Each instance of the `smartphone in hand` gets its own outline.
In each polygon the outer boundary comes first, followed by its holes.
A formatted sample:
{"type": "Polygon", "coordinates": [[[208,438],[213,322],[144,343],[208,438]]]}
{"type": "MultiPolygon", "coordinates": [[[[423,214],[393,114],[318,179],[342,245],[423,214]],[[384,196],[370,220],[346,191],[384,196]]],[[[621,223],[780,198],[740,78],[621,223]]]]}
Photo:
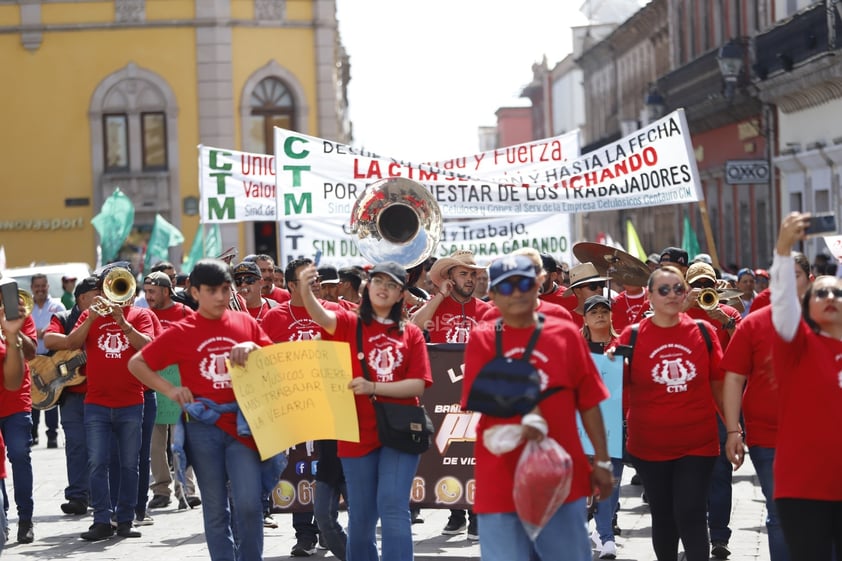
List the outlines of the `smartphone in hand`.
{"type": "Polygon", "coordinates": [[[835,215],[834,213],[819,213],[811,215],[809,226],[805,229],[805,233],[808,237],[833,234],[837,234],[837,227],[835,215]]]}
{"type": "Polygon", "coordinates": [[[19,305],[18,286],[16,281],[12,279],[0,279],[0,301],[2,301],[6,320],[15,320],[20,318],[19,305]]]}

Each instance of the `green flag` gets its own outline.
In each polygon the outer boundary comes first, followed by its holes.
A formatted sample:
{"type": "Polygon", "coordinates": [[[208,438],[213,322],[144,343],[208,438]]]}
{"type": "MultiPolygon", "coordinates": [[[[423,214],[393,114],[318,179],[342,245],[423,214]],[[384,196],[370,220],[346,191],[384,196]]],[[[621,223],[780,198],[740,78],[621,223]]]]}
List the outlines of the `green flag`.
{"type": "Polygon", "coordinates": [[[156,214],[155,221],[146,250],[144,265],[144,271],[148,271],[156,262],[168,260],[170,247],[179,245],[184,242],[184,238],[180,231],[166,220],[160,214],[156,214]]]}
{"type": "Polygon", "coordinates": [[[209,229],[205,234],[203,240],[203,225],[200,223],[189,253],[185,259],[182,266],[182,272],[190,274],[197,261],[204,257],[215,257],[221,254],[221,236],[218,224],[212,224],[209,229]]]}
{"type": "Polygon", "coordinates": [[[120,249],[131,231],[134,220],[134,208],[130,199],[117,188],[113,193],[103,204],[101,212],[92,218],[91,222],[100,236],[101,260],[103,264],[113,261],[118,255],[120,249]]]}
{"type": "Polygon", "coordinates": [[[636,231],[631,220],[627,220],[627,243],[626,245],[630,254],[645,263],[648,257],[642,246],[636,231]]]}
{"type": "Polygon", "coordinates": [[[683,224],[682,249],[688,253],[688,260],[692,261],[693,258],[701,252],[699,243],[695,232],[691,226],[689,216],[685,213],[683,224]]]}

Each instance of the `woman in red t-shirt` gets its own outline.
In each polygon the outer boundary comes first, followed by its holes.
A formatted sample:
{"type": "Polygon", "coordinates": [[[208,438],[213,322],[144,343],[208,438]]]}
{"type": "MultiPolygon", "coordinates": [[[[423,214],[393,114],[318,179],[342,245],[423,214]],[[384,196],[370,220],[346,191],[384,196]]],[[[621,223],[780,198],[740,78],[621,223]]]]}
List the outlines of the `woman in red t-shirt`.
{"type": "MultiPolygon", "coordinates": [[[[631,360],[625,378],[628,433],[627,449],[637,472],[641,477],[652,514],[652,541],[658,561],[675,561],[678,556],[678,541],[682,540],[687,561],[708,561],[710,552],[707,522],[707,490],[719,447],[714,398],[721,401],[721,374],[719,368],[722,352],[713,327],[702,320],[698,323],[681,312],[688,290],[683,273],[671,266],[664,266],[651,274],[648,284],[648,295],[654,314],[640,322],[631,360]]],[[[621,335],[619,344],[631,344],[632,327],[628,326],[621,335]]]]}
{"type": "Polygon", "coordinates": [[[800,305],[797,298],[794,262],[790,252],[793,245],[805,238],[805,230],[810,220],[810,214],[792,213],[782,221],[771,271],[772,320],[777,335],[773,348],[774,375],[779,387],[780,404],[774,470],[774,494],[779,518],[792,558],[801,561],[828,560],[835,553],[836,561],[842,560],[842,434],[839,429],[842,424],[842,278],[819,276],[807,290],[800,305]]]}
{"type": "Polygon", "coordinates": [[[312,292],[311,285],[319,274],[312,264],[300,271],[298,284],[305,307],[313,320],[319,324],[331,339],[350,342],[354,374],[348,388],[354,392],[359,428],[360,442],[338,441],[338,455],[341,459],[348,492],[349,514],[347,554],[349,559],[364,561],[377,561],[376,526],[379,517],[382,529],[382,559],[392,561],[412,561],[413,546],[408,502],[412,484],[419,462],[419,456],[384,446],[379,442],[374,411],[370,398],[376,395],[378,400],[417,405],[425,388],[433,383],[424,335],[418,327],[404,321],[404,298],[407,276],[406,270],[395,262],[385,262],[372,267],[358,311],[325,309],[312,292]],[[358,329],[361,329],[362,349],[358,345],[358,329]],[[363,374],[363,360],[367,368],[369,379],[363,374]]]}

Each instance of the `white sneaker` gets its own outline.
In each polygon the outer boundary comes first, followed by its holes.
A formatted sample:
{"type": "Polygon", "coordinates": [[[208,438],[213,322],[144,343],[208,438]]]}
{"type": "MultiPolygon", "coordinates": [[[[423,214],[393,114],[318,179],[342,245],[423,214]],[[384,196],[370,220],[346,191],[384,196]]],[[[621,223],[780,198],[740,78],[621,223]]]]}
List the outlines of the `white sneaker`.
{"type": "Polygon", "coordinates": [[[595,528],[590,535],[590,537],[594,545],[594,549],[598,552],[601,552],[603,546],[598,532],[595,528]]]}
{"type": "Polygon", "coordinates": [[[614,541],[606,541],[601,547],[600,559],[616,559],[616,545],[614,541]]]}

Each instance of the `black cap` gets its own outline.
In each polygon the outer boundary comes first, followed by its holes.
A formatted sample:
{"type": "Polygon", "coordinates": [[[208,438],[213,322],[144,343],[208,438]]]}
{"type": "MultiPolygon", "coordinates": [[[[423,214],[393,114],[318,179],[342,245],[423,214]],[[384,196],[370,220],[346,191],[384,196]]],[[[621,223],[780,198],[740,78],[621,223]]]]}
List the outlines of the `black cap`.
{"type": "Polygon", "coordinates": [[[94,290],[97,290],[98,288],[99,279],[95,276],[88,276],[78,283],[75,288],[74,293],[75,298],[77,298],[81,295],[94,290]]]}
{"type": "Polygon", "coordinates": [[[387,275],[397,282],[403,287],[406,285],[407,273],[404,267],[395,262],[388,261],[375,265],[369,272],[369,277],[379,273],[387,275]]]}
{"type": "Polygon", "coordinates": [[[688,253],[682,249],[677,247],[666,247],[661,253],[659,261],[659,264],[670,263],[674,263],[686,267],[688,264],[688,253]]]}
{"type": "Polygon", "coordinates": [[[259,268],[255,262],[251,261],[244,261],[234,266],[233,271],[234,276],[243,276],[250,275],[252,276],[261,277],[261,274],[259,268]]]}
{"type": "Polygon", "coordinates": [[[320,284],[338,284],[340,280],[339,274],[336,268],[332,266],[324,266],[317,269],[320,279],[320,284]]]}
{"type": "Polygon", "coordinates": [[[540,255],[542,262],[543,269],[548,272],[556,272],[561,271],[556,260],[552,255],[545,253],[541,253],[540,255]]]}
{"type": "Polygon", "coordinates": [[[586,314],[594,308],[601,305],[607,307],[610,311],[611,307],[611,301],[606,297],[602,295],[594,295],[585,300],[584,306],[584,313],[586,314]]]}
{"type": "Polygon", "coordinates": [[[173,288],[171,280],[167,274],[162,271],[154,271],[145,277],[143,283],[145,285],[149,285],[169,288],[171,291],[173,288]]]}

